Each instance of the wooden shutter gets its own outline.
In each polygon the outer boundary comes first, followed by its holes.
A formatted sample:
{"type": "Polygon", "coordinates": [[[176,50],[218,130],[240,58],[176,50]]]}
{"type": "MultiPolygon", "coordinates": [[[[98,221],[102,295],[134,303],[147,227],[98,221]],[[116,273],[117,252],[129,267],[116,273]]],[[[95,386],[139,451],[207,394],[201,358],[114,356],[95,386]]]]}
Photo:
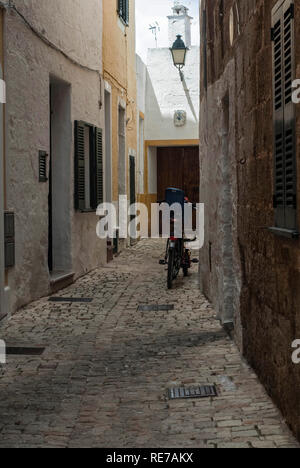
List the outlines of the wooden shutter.
{"type": "Polygon", "coordinates": [[[130,156],[130,203],[131,205],[136,203],[136,172],[135,168],[136,168],[135,162],[135,158],[134,156],[130,156]]]}
{"type": "Polygon", "coordinates": [[[129,0],[118,0],[118,11],[119,15],[123,20],[126,24],[129,24],[129,0]]]}
{"type": "Polygon", "coordinates": [[[296,149],[295,126],[295,109],[292,100],[292,85],[295,75],[295,58],[294,35],[294,3],[290,1],[285,1],[283,8],[283,65],[284,87],[284,121],[285,155],[285,227],[290,230],[295,230],[297,226],[297,192],[296,163],[296,149]]]}
{"type": "Polygon", "coordinates": [[[124,1],[125,5],[125,20],[126,24],[129,24],[129,13],[130,15],[129,8],[129,0],[126,0],[124,1]]]}
{"type": "Polygon", "coordinates": [[[75,121],[75,210],[84,210],[86,206],[85,199],[85,143],[85,127],[84,123],[79,121],[75,121]]]}
{"type": "Polygon", "coordinates": [[[96,170],[96,205],[103,203],[103,192],[104,194],[103,185],[103,130],[95,127],[95,148],[96,170]]]}
{"type": "Polygon", "coordinates": [[[295,116],[294,105],[292,101],[292,82],[294,78],[295,70],[294,27],[294,4],[292,0],[287,0],[277,4],[273,11],[272,20],[273,62],[273,90],[274,112],[274,168],[275,182],[274,205],[276,213],[275,217],[276,227],[292,230],[296,230],[296,159],[295,136],[295,116]]]}
{"type": "Polygon", "coordinates": [[[284,135],[283,92],[283,73],[282,69],[283,59],[283,33],[282,10],[280,9],[273,14],[272,23],[273,55],[273,94],[274,116],[274,166],[275,182],[274,205],[276,211],[275,222],[277,227],[284,227],[285,219],[284,170],[284,135]]]}

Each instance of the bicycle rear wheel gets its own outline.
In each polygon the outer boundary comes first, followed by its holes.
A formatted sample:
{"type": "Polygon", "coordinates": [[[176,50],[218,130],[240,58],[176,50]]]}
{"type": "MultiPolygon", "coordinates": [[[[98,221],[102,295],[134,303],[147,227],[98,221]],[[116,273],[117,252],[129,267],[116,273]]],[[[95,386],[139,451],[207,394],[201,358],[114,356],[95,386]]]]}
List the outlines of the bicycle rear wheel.
{"type": "Polygon", "coordinates": [[[172,289],[173,282],[174,276],[174,267],[175,255],[175,251],[174,249],[170,249],[169,251],[168,260],[168,277],[167,279],[168,289],[172,289]]]}

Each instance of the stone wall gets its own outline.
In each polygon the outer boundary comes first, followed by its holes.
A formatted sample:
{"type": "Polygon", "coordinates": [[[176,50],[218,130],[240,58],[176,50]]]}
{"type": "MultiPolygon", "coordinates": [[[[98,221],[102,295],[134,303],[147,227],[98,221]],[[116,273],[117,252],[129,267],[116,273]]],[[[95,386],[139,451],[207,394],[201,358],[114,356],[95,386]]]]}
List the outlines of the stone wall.
{"type": "Polygon", "coordinates": [[[69,233],[71,266],[76,278],[106,262],[106,243],[96,238],[96,227],[97,219],[94,213],[77,213],[74,209],[74,120],[81,120],[98,127],[104,127],[103,110],[100,108],[103,94],[103,84],[100,78],[102,71],[102,1],[58,0],[29,0],[25,2],[17,0],[14,3],[27,22],[42,36],[59,48],[63,54],[48,45],[30,29],[23,19],[13,10],[7,10],[5,14],[4,30],[5,38],[5,61],[7,89],[6,123],[8,199],[8,208],[15,212],[16,236],[16,267],[10,270],[8,278],[12,293],[11,302],[13,310],[37,298],[48,294],[50,290],[50,279],[48,267],[48,203],[49,183],[39,183],[38,170],[38,150],[50,152],[50,105],[49,86],[51,81],[60,82],[70,89],[70,119],[66,136],[68,140],[67,149],[64,154],[69,166],[69,172],[64,183],[70,188],[65,195],[68,199],[69,210],[68,214],[70,229],[69,233]]]}
{"type": "MultiPolygon", "coordinates": [[[[201,153],[201,201],[206,204],[206,243],[201,253],[201,288],[217,307],[221,319],[225,319],[224,310],[227,301],[231,300],[236,339],[245,356],[254,368],[295,432],[300,438],[300,367],[292,364],[292,342],[300,336],[300,241],[276,236],[267,230],[274,225],[273,190],[273,117],[272,72],[271,13],[276,0],[245,0],[241,2],[208,0],[202,2],[201,24],[205,9],[207,17],[207,92],[205,85],[205,58],[203,36],[202,41],[201,105],[200,138],[203,142],[201,153]],[[229,105],[229,123],[226,129],[226,112],[229,105]],[[228,224],[230,217],[232,221],[231,231],[228,224]],[[224,225],[224,212],[227,220],[224,225]],[[223,161],[227,153],[227,162],[223,161]],[[231,280],[228,284],[228,274],[231,280]]],[[[300,73],[300,48],[299,43],[300,5],[295,1],[296,49],[297,77],[300,73]]],[[[300,135],[298,131],[297,160],[300,161],[299,145],[300,135]]],[[[300,109],[297,105],[297,129],[300,122],[300,109]]],[[[298,207],[300,198],[300,186],[298,182],[298,207]]],[[[300,164],[298,164],[298,181],[300,181],[300,164]]]]}
{"type": "Polygon", "coordinates": [[[8,313],[5,309],[4,300],[5,272],[4,257],[4,212],[3,214],[4,208],[5,188],[4,165],[4,103],[3,105],[4,97],[4,73],[3,60],[3,10],[0,6],[0,320],[8,313]]]}

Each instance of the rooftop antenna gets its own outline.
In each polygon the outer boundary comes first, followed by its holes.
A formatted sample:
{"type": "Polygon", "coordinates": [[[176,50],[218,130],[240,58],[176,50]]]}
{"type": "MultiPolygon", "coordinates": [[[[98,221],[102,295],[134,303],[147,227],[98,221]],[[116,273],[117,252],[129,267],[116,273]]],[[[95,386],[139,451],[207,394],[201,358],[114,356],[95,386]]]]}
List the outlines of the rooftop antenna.
{"type": "Polygon", "coordinates": [[[158,23],[159,22],[155,22],[155,24],[153,25],[150,24],[149,27],[150,25],[149,29],[155,37],[156,47],[157,49],[158,47],[158,34],[160,31],[160,27],[158,23]]]}

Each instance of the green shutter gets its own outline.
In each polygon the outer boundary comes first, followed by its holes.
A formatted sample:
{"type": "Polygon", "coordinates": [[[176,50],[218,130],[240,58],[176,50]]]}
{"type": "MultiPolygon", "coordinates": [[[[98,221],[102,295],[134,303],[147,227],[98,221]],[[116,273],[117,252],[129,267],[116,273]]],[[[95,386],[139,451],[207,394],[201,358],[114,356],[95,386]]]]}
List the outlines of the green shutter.
{"type": "Polygon", "coordinates": [[[125,0],[125,5],[126,3],[125,7],[126,9],[125,20],[126,24],[129,24],[129,13],[130,15],[129,6],[129,0],[125,0]]]}
{"type": "Polygon", "coordinates": [[[103,133],[102,129],[96,128],[95,129],[95,146],[96,168],[96,204],[97,206],[102,203],[103,203],[103,192],[104,194],[103,185],[103,133]]]}
{"type": "Polygon", "coordinates": [[[285,221],[285,209],[284,166],[284,124],[283,101],[283,73],[282,69],[283,55],[283,47],[282,43],[283,39],[283,31],[282,12],[280,8],[273,14],[272,23],[273,55],[273,94],[274,116],[274,178],[275,176],[274,187],[275,191],[274,196],[275,218],[275,223],[276,227],[284,227],[285,221]]]}
{"type": "Polygon", "coordinates": [[[286,1],[283,7],[283,51],[284,49],[283,60],[284,94],[284,127],[285,149],[285,228],[291,230],[295,230],[297,226],[297,192],[296,161],[296,143],[295,120],[295,108],[292,99],[292,83],[295,77],[295,58],[294,35],[294,3],[290,1],[286,1]]]}
{"type": "Polygon", "coordinates": [[[118,0],[118,13],[119,15],[123,20],[126,24],[129,24],[129,0],[118,0]]]}
{"type": "Polygon", "coordinates": [[[131,205],[136,203],[136,173],[135,166],[136,168],[135,161],[135,157],[131,156],[130,157],[130,203],[131,205]]]}
{"type": "Polygon", "coordinates": [[[117,0],[118,5],[117,10],[119,15],[122,16],[123,6],[123,0],[117,0]]]}
{"type": "Polygon", "coordinates": [[[75,121],[75,210],[84,210],[86,205],[85,200],[85,146],[84,142],[85,134],[85,127],[84,123],[79,121],[75,121]]]}
{"type": "Polygon", "coordinates": [[[287,0],[284,2],[279,2],[273,11],[272,20],[273,62],[273,90],[274,112],[274,175],[275,179],[274,183],[275,189],[274,197],[275,217],[276,227],[292,230],[295,230],[297,225],[296,212],[296,156],[295,133],[295,114],[294,105],[292,101],[292,82],[294,78],[295,70],[294,27],[294,4],[292,0],[287,0]]]}

